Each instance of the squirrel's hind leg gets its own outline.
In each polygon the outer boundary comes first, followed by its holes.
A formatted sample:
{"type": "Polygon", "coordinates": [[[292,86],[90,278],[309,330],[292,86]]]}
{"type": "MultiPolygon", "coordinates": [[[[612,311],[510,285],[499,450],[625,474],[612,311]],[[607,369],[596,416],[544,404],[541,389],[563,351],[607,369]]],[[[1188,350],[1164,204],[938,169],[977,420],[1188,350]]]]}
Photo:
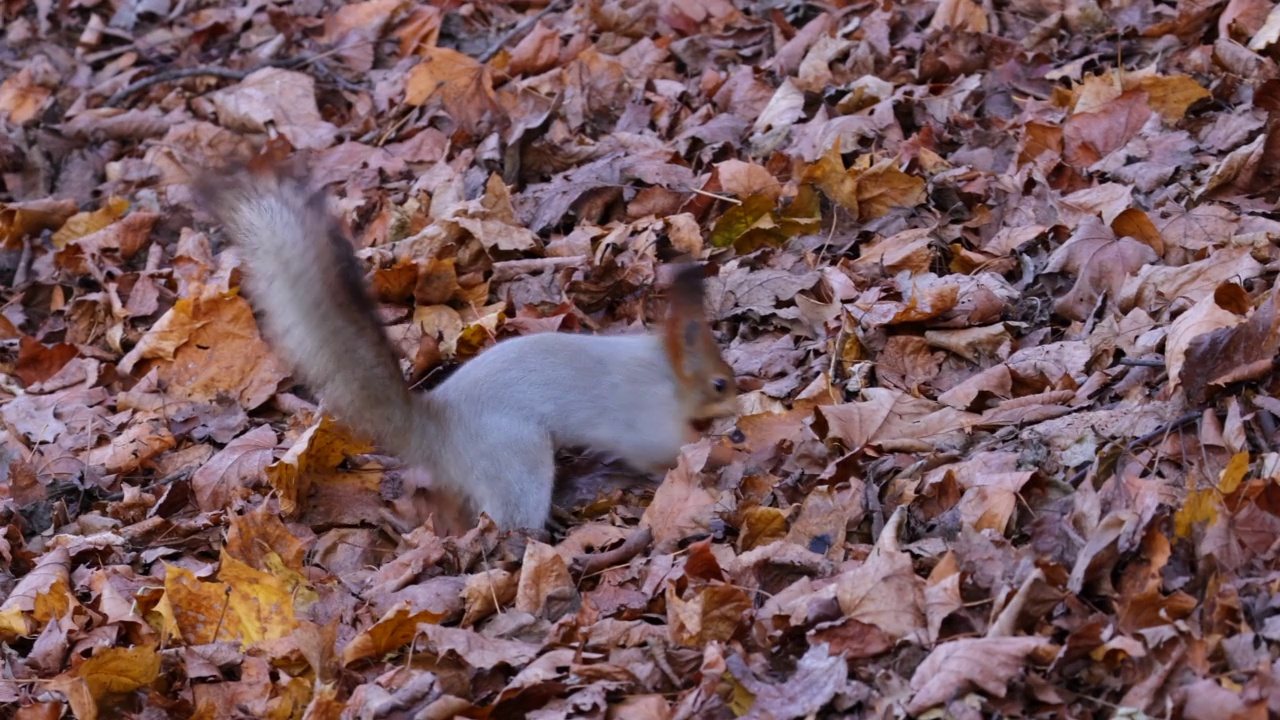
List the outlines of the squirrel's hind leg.
{"type": "Polygon", "coordinates": [[[555,476],[554,451],[549,435],[531,430],[507,437],[492,437],[470,449],[472,488],[483,489],[474,495],[478,511],[486,513],[503,529],[523,529],[544,530],[550,516],[555,476]]]}

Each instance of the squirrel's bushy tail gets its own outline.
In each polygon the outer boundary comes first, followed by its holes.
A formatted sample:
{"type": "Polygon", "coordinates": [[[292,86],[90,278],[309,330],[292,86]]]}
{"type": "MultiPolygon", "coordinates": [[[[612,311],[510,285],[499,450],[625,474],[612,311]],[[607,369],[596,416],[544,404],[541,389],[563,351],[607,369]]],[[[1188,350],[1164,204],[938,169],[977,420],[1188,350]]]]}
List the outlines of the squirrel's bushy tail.
{"type": "Polygon", "coordinates": [[[277,352],[292,365],[301,380],[320,395],[325,408],[351,429],[378,442],[387,451],[411,460],[420,448],[414,447],[418,416],[427,398],[415,398],[407,387],[393,351],[379,323],[354,253],[338,221],[326,210],[323,195],[309,193],[303,183],[278,171],[245,170],[199,181],[192,185],[200,204],[222,224],[243,255],[245,278],[243,282],[250,301],[258,308],[263,330],[277,352]]]}

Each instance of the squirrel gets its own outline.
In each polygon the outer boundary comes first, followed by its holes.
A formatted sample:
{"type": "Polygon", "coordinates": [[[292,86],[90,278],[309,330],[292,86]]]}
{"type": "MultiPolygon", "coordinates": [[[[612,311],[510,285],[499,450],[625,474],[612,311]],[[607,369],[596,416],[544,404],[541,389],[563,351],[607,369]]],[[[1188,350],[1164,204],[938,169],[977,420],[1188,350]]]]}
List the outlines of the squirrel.
{"type": "Polygon", "coordinates": [[[436,484],[468,501],[472,511],[486,513],[501,529],[544,529],[551,511],[557,448],[578,447],[614,454],[641,471],[658,473],[674,465],[682,446],[697,439],[713,420],[736,415],[735,373],[719,352],[704,308],[703,267],[688,263],[677,271],[669,289],[670,306],[660,332],[618,335],[538,333],[500,341],[471,359],[429,393],[410,392],[393,349],[379,323],[352,246],[336,217],[327,212],[323,192],[310,193],[300,179],[272,169],[245,169],[237,173],[201,176],[191,187],[199,205],[223,226],[246,262],[242,285],[259,312],[265,337],[337,419],[407,463],[428,469],[436,484]]]}

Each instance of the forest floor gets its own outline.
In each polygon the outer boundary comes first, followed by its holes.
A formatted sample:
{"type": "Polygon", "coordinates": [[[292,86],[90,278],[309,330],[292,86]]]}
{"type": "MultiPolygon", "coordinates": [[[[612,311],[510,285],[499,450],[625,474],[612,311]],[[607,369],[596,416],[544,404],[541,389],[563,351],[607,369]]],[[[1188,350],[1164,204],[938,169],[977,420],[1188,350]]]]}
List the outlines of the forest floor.
{"type": "Polygon", "coordinates": [[[1280,267],[1280,10],[1267,0],[789,2],[730,0],[168,2],[5,0],[0,16],[0,718],[268,718],[899,718],[1262,718],[1280,713],[1280,490],[1277,271],[1280,267]],[[409,381],[424,386],[502,338],[541,331],[632,332],[660,317],[663,265],[692,256],[709,264],[708,311],[741,389],[741,415],[688,448],[662,484],[589,457],[563,458],[562,531],[541,539],[464,526],[421,478],[324,417],[259,334],[235,249],[192,202],[189,179],[248,158],[302,161],[348,227],[409,381]]]}

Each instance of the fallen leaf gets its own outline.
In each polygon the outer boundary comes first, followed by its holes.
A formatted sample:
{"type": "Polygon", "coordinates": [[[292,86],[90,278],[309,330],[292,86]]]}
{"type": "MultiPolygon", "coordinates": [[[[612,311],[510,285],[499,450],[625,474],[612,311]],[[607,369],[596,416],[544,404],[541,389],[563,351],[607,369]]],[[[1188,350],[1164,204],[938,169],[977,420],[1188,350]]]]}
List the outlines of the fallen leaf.
{"type": "Polygon", "coordinates": [[[996,697],[1004,697],[1011,682],[1027,657],[1047,644],[1037,637],[998,637],[994,638],[963,638],[949,641],[938,646],[917,668],[911,679],[911,685],[914,693],[907,707],[909,713],[920,713],[970,691],[972,687],[996,697]]]}

